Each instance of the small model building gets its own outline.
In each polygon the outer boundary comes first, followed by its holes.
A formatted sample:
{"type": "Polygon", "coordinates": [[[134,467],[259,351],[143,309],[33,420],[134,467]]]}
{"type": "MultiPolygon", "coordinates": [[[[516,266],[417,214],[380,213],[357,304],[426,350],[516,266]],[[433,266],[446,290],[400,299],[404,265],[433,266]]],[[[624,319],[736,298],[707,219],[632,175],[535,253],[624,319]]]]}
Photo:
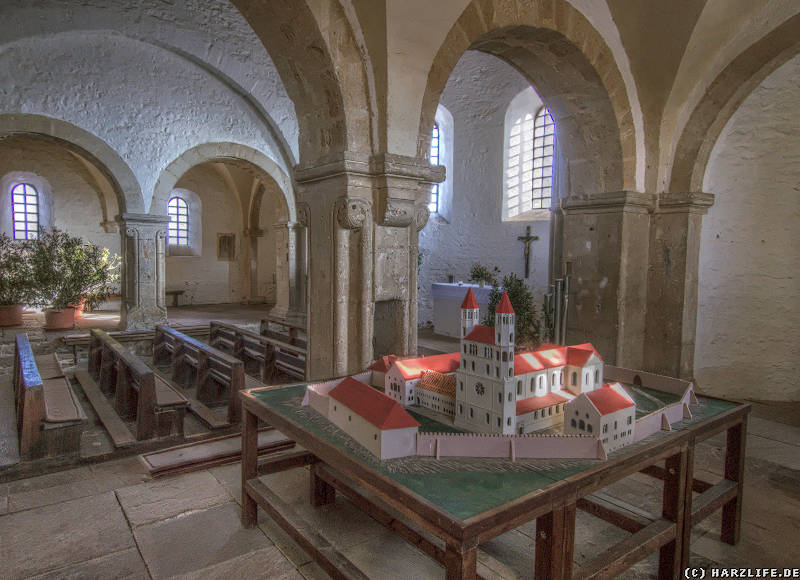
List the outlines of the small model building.
{"type": "Polygon", "coordinates": [[[607,452],[611,451],[633,442],[635,433],[635,405],[620,383],[611,383],[588,392],[583,393],[565,405],[565,416],[564,433],[570,435],[594,435],[600,437],[607,452]]]}
{"type": "Polygon", "coordinates": [[[459,367],[459,353],[450,353],[445,354],[408,359],[398,359],[386,373],[384,386],[385,393],[404,405],[422,404],[423,399],[427,401],[427,397],[417,397],[416,389],[424,372],[433,371],[443,374],[453,374],[459,367]]]}
{"type": "Polygon", "coordinates": [[[372,374],[370,384],[375,387],[384,387],[385,383],[385,375],[392,365],[399,358],[395,355],[385,355],[376,360],[373,364],[368,367],[372,374]]]}
{"type": "Polygon", "coordinates": [[[416,437],[420,424],[396,401],[364,383],[351,377],[346,377],[340,381],[309,388],[309,404],[329,420],[377,457],[383,460],[416,454],[416,437]]]}

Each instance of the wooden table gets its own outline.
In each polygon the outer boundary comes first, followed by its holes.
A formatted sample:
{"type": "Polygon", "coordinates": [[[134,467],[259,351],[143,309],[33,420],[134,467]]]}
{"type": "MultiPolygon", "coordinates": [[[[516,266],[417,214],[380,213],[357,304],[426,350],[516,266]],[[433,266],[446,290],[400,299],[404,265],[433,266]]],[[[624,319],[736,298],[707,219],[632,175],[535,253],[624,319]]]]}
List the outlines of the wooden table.
{"type": "Polygon", "coordinates": [[[347,438],[330,432],[311,414],[316,412],[300,405],[305,384],[244,390],[240,394],[243,401],[242,522],[247,527],[255,525],[259,505],[334,578],[365,578],[363,574],[319,535],[257,477],[261,475],[310,464],[310,501],[316,506],[334,502],[336,490],[345,495],[368,514],[444,565],[447,578],[475,578],[478,545],[535,519],[537,532],[533,577],[558,579],[611,577],[659,549],[659,578],[679,578],[688,561],[691,526],[722,507],[722,540],[733,545],[739,537],[746,429],[749,406],[702,396],[692,408],[692,417],[640,442],[611,453],[608,460],[575,460],[559,463],[555,460],[535,460],[543,468],[523,473],[451,472],[415,474],[390,472],[383,464],[347,444],[347,438]],[[664,481],[661,513],[649,519],[621,511],[589,494],[640,471],[664,481]],[[629,537],[574,571],[573,566],[576,509],[582,509],[632,533],[629,537]],[[728,431],[723,480],[714,485],[693,478],[695,445],[722,431],[728,431]],[[259,464],[255,455],[258,420],[273,426],[306,449],[259,464]],[[441,544],[415,531],[414,526],[441,540],[441,544]],[[413,525],[391,515],[398,512],[413,525]]]}

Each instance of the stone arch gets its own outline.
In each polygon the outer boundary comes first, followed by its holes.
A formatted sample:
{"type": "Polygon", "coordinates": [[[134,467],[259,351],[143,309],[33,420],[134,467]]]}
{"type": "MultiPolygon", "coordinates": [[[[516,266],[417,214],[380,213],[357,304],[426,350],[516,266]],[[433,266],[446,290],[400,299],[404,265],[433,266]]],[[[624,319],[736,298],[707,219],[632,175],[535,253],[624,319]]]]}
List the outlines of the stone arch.
{"type": "Polygon", "coordinates": [[[750,93],[770,74],[800,52],[800,14],[792,17],[746,49],[729,63],[710,84],[703,97],[691,113],[678,141],[668,182],[668,192],[696,192],[701,191],[706,169],[713,147],[721,132],[733,114],[750,93]]]}
{"type": "Polygon", "coordinates": [[[572,194],[592,193],[636,188],[636,140],[632,114],[625,83],[611,51],[602,37],[586,18],[565,0],[547,0],[533,5],[517,0],[501,9],[491,0],[472,0],[447,35],[432,64],[423,101],[419,128],[418,155],[425,153],[437,103],[449,76],[464,51],[472,49],[489,53],[509,63],[532,83],[554,117],[558,127],[560,145],[569,163],[567,190],[572,194]]]}
{"type": "Polygon", "coordinates": [[[371,151],[374,120],[374,99],[370,100],[371,86],[363,59],[348,18],[339,2],[327,0],[317,3],[295,0],[268,2],[253,2],[249,0],[232,0],[264,45],[273,61],[289,96],[294,103],[300,131],[300,162],[313,162],[329,154],[347,150],[358,151],[371,151]],[[341,90],[346,84],[348,91],[341,90]]]}
{"type": "Polygon", "coordinates": [[[19,135],[32,136],[56,142],[88,160],[107,178],[116,195],[120,213],[144,213],[144,206],[142,192],[138,181],[130,168],[114,149],[98,137],[73,124],[43,115],[27,114],[0,115],[0,139],[19,135]]]}
{"type": "Polygon", "coordinates": [[[150,210],[151,214],[163,216],[167,214],[167,204],[171,193],[179,178],[193,167],[202,163],[211,161],[246,162],[262,171],[279,186],[286,204],[286,210],[290,221],[296,221],[297,217],[295,197],[291,181],[276,162],[266,155],[247,146],[228,142],[218,142],[199,145],[186,151],[163,169],[156,183],[154,191],[150,210]]]}

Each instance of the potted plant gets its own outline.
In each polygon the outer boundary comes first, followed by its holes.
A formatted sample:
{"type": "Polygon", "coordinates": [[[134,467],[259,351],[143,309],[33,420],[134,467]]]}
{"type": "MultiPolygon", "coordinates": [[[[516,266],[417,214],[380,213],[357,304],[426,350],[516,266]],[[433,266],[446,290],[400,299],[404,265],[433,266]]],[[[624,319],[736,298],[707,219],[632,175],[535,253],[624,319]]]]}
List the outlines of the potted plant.
{"type": "Polygon", "coordinates": [[[38,238],[29,242],[31,247],[30,260],[34,283],[32,304],[45,309],[45,329],[68,329],[74,327],[75,305],[83,304],[90,309],[95,307],[112,293],[119,278],[119,256],[93,244],[54,228],[49,231],[40,229],[38,238]]]}
{"type": "Polygon", "coordinates": [[[13,240],[4,233],[0,235],[0,326],[22,326],[22,308],[30,294],[32,283],[31,270],[28,263],[26,242],[22,240],[17,241],[13,240]]]}
{"type": "Polygon", "coordinates": [[[480,287],[484,287],[487,284],[491,286],[497,286],[497,280],[496,276],[501,271],[496,267],[492,270],[485,266],[476,263],[473,266],[470,273],[470,280],[478,283],[480,287]]]}

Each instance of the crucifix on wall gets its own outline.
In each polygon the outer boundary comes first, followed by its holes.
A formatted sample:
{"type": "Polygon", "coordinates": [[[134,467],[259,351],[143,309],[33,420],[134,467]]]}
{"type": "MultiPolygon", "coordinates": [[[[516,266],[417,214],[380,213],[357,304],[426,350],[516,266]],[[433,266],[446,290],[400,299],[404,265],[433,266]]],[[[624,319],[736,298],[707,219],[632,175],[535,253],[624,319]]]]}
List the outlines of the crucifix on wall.
{"type": "Polygon", "coordinates": [[[518,236],[518,240],[524,243],[525,274],[525,278],[529,278],[530,264],[530,246],[532,242],[538,240],[538,236],[531,235],[531,227],[527,225],[526,230],[526,235],[522,236],[518,236]]]}

